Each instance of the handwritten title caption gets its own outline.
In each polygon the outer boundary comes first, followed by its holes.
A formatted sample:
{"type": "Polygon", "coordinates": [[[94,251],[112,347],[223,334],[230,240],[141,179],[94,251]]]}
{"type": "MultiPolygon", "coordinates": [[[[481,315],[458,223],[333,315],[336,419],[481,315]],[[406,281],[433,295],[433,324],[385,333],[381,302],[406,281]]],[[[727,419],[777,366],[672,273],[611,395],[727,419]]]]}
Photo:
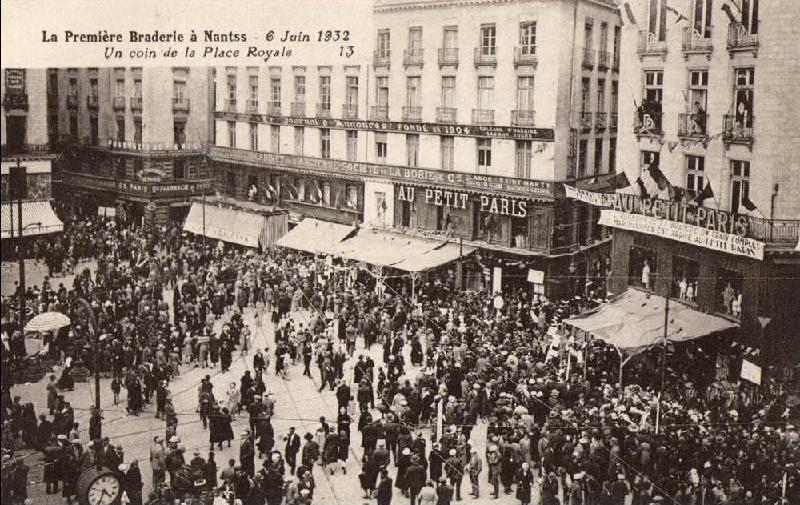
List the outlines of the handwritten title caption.
{"type": "Polygon", "coordinates": [[[145,60],[180,58],[192,58],[208,60],[228,58],[244,58],[267,62],[283,59],[291,59],[305,48],[317,45],[330,50],[330,57],[352,58],[357,50],[351,42],[350,30],[322,28],[316,31],[308,32],[296,30],[268,30],[262,33],[223,32],[214,30],[191,30],[187,32],[154,30],[146,31],[129,30],[125,33],[100,30],[93,32],[76,32],[68,30],[61,32],[41,30],[41,42],[47,44],[93,44],[102,49],[105,60],[120,60],[124,59],[145,60]]]}

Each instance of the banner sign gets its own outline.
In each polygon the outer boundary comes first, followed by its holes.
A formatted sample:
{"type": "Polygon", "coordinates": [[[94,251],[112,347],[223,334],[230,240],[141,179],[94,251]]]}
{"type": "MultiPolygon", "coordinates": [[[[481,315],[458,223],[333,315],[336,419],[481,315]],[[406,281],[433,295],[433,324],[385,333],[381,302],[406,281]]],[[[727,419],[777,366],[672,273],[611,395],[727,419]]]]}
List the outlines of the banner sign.
{"type": "Polygon", "coordinates": [[[542,128],[486,125],[463,125],[432,123],[334,119],[328,118],[307,118],[293,117],[223,111],[218,111],[214,113],[216,119],[228,121],[245,121],[249,123],[264,123],[272,125],[295,126],[350,130],[403,133],[420,133],[436,135],[524,140],[530,140],[550,142],[554,141],[554,130],[542,128]]]}
{"type": "Polygon", "coordinates": [[[753,239],[702,227],[678,221],[674,221],[637,214],[632,214],[610,209],[602,209],[599,223],[601,225],[649,234],[731,254],[740,255],[759,260],[763,260],[764,254],[764,243],[753,239]]]}
{"type": "Polygon", "coordinates": [[[567,198],[578,200],[591,205],[602,207],[613,207],[616,199],[616,193],[605,193],[595,192],[579,189],[565,184],[564,186],[567,198]]]}
{"type": "Polygon", "coordinates": [[[390,180],[397,183],[449,186],[455,189],[465,189],[477,192],[498,192],[518,195],[522,197],[554,199],[556,185],[551,181],[524,179],[460,172],[453,172],[431,169],[377,164],[331,159],[314,158],[302,156],[271,153],[216,146],[209,146],[209,156],[214,160],[224,162],[240,162],[282,170],[292,169],[293,171],[310,173],[314,175],[362,180],[371,177],[390,180]]]}
{"type": "Polygon", "coordinates": [[[528,282],[538,284],[544,284],[544,275],[545,275],[544,271],[529,269],[527,278],[528,282]]]}
{"type": "Polygon", "coordinates": [[[741,372],[740,374],[741,378],[749,381],[760,386],[761,382],[761,374],[762,370],[761,367],[754,364],[746,360],[742,360],[741,372]]]}
{"type": "Polygon", "coordinates": [[[64,182],[72,186],[117,192],[143,196],[163,196],[191,194],[197,194],[211,190],[211,181],[169,182],[154,183],[150,182],[142,182],[127,180],[119,180],[105,177],[91,176],[80,174],[64,173],[64,182]]]}

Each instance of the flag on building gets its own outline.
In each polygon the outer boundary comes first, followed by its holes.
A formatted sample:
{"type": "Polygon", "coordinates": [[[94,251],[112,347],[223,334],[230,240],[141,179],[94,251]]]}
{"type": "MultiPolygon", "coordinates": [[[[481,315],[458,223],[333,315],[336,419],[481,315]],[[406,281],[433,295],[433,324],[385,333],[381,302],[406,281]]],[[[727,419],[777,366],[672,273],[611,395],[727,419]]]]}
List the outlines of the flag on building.
{"type": "Polygon", "coordinates": [[[695,199],[695,201],[698,205],[702,205],[705,200],[714,197],[714,193],[709,183],[707,182],[705,187],[695,199]]]}
{"type": "Polygon", "coordinates": [[[622,189],[631,185],[625,172],[624,171],[615,175],[612,181],[612,187],[615,189],[622,189]]]}
{"type": "Polygon", "coordinates": [[[634,25],[638,25],[637,24],[636,18],[635,18],[633,13],[629,2],[625,2],[623,5],[624,7],[625,13],[630,23],[634,25]]]}
{"type": "Polygon", "coordinates": [[[639,196],[642,198],[650,198],[650,196],[641,177],[638,177],[636,180],[640,194],[639,196]]]}
{"type": "Polygon", "coordinates": [[[743,195],[741,202],[744,207],[749,211],[753,211],[757,209],[757,206],[745,195],[744,197],[743,195]]]}

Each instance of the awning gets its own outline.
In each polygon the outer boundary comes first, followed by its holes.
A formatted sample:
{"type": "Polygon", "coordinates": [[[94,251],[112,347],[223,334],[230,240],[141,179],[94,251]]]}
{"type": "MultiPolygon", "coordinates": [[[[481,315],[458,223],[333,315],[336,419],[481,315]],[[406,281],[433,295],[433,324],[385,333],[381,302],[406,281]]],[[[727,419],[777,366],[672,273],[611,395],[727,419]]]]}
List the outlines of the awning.
{"type": "Polygon", "coordinates": [[[276,245],[289,248],[317,254],[320,253],[331,254],[335,248],[335,244],[341,241],[346,236],[354,230],[352,226],[343,225],[319,220],[312,218],[306,218],[301,221],[291,230],[276,241],[276,245]]]}
{"type": "MultiPolygon", "coordinates": [[[[601,305],[598,310],[585,315],[565,320],[568,324],[592,334],[596,338],[602,340],[627,354],[636,354],[664,342],[664,310],[666,301],[663,297],[652,295],[648,298],[644,292],[634,289],[629,289],[611,303],[601,305]]],[[[671,342],[682,342],[721,332],[739,326],[727,319],[701,312],[676,301],[672,301],[669,306],[667,339],[671,342]]]]}
{"type": "Polygon", "coordinates": [[[259,247],[259,241],[265,221],[265,217],[261,215],[237,210],[224,208],[213,205],[204,205],[198,202],[193,202],[184,224],[184,231],[205,236],[211,239],[215,239],[255,248],[259,247]]]}
{"type": "Polygon", "coordinates": [[[411,272],[418,272],[428,270],[448,263],[457,259],[469,255],[477,249],[469,246],[461,246],[451,243],[445,243],[423,253],[412,255],[399,263],[392,265],[395,268],[411,272]]]}
{"type": "MultiPolygon", "coordinates": [[[[29,236],[54,233],[63,231],[63,224],[52,209],[50,201],[22,201],[22,236],[29,236]]],[[[18,208],[17,203],[3,203],[0,219],[1,238],[19,237],[18,208]]]]}

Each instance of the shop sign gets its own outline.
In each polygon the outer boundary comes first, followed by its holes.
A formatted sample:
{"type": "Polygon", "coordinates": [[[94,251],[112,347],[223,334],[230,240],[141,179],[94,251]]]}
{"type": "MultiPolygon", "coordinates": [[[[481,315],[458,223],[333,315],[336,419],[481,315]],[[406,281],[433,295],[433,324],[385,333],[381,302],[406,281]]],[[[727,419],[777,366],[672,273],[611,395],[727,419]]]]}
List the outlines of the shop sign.
{"type": "Polygon", "coordinates": [[[467,203],[469,200],[469,194],[461,192],[447,190],[427,188],[425,191],[425,199],[426,203],[435,205],[441,207],[450,207],[454,208],[467,209],[467,203]]]}
{"type": "Polygon", "coordinates": [[[566,196],[567,198],[574,199],[592,205],[602,207],[613,207],[616,199],[616,193],[604,193],[582,190],[566,184],[564,185],[566,196]]]}
{"type": "Polygon", "coordinates": [[[90,189],[111,191],[132,194],[153,196],[166,195],[174,193],[199,193],[210,190],[211,186],[210,181],[197,181],[178,183],[161,183],[141,182],[125,180],[118,180],[105,177],[89,176],[78,174],[65,174],[66,182],[71,185],[90,189]]]}
{"type": "MultiPolygon", "coordinates": [[[[527,201],[514,198],[479,195],[480,211],[500,215],[505,215],[522,218],[527,217],[527,201]]],[[[467,210],[470,197],[469,193],[436,188],[425,188],[425,202],[430,205],[467,210]]],[[[397,192],[399,201],[414,202],[414,187],[399,186],[397,192]]]]}
{"type": "Polygon", "coordinates": [[[273,125],[313,127],[333,129],[404,133],[418,133],[438,135],[524,140],[531,140],[549,142],[554,141],[554,129],[542,128],[484,125],[463,125],[432,123],[336,119],[310,118],[303,118],[217,111],[214,118],[229,121],[245,121],[249,123],[258,122],[273,125]]]}
{"type": "Polygon", "coordinates": [[[740,255],[759,260],[763,260],[765,243],[745,237],[683,222],[654,217],[643,214],[636,214],[610,209],[602,209],[599,225],[623,229],[653,235],[731,254],[740,255]]]}
{"type": "Polygon", "coordinates": [[[761,367],[756,365],[753,363],[743,359],[740,374],[741,378],[747,380],[752,383],[759,385],[761,384],[761,367]]]}
{"type": "Polygon", "coordinates": [[[527,201],[504,197],[499,197],[484,195],[480,195],[481,212],[488,212],[493,214],[506,215],[514,217],[523,218],[527,217],[527,201]]]}
{"type": "Polygon", "coordinates": [[[7,93],[24,93],[25,89],[25,69],[10,68],[5,70],[5,87],[7,93]]]}
{"type": "Polygon", "coordinates": [[[511,193],[530,198],[553,198],[555,185],[552,181],[522,179],[420,168],[416,168],[339,160],[260,152],[227,147],[211,146],[208,154],[215,160],[225,162],[241,162],[283,170],[291,169],[329,177],[345,177],[360,180],[368,178],[388,179],[400,183],[412,183],[441,186],[447,186],[479,192],[486,191],[511,193]]]}

